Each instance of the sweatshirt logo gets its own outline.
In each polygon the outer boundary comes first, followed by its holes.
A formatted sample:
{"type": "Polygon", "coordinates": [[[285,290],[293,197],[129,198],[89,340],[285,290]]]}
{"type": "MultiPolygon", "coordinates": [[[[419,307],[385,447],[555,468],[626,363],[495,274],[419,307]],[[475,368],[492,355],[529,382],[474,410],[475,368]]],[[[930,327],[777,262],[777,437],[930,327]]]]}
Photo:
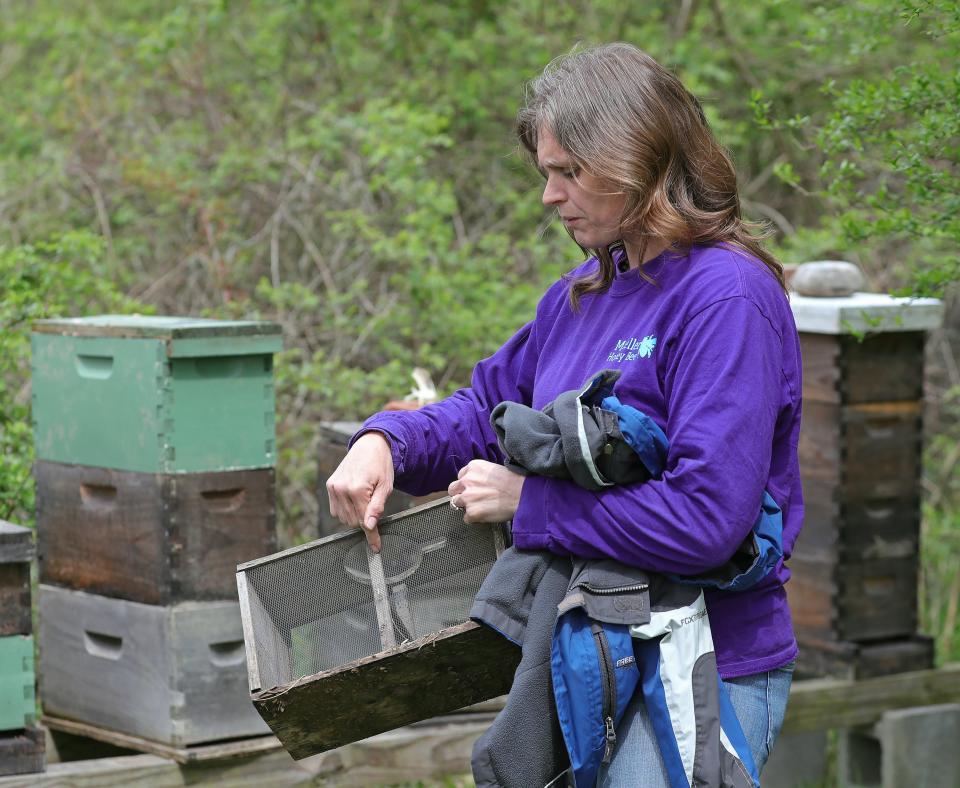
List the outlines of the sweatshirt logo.
{"type": "Polygon", "coordinates": [[[634,337],[617,341],[614,349],[608,354],[607,361],[617,363],[624,361],[634,361],[639,358],[651,358],[657,343],[657,337],[653,335],[648,335],[641,339],[634,337]]]}

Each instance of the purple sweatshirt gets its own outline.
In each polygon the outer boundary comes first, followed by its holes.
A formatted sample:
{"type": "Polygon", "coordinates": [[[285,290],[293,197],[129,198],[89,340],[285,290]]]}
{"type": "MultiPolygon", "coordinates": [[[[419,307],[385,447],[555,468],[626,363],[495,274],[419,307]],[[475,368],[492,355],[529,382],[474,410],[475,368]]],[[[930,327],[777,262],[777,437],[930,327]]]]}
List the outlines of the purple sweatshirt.
{"type": "MultiPolygon", "coordinates": [[[[643,267],[656,283],[646,282],[635,269],[619,274],[606,294],[584,296],[579,312],[572,312],[568,298],[569,281],[557,281],[540,300],[535,318],[474,369],[471,386],[419,411],[375,414],[362,431],[380,430],[390,438],[398,488],[418,495],[445,488],[468,461],[476,457],[500,463],[503,458],[488,420],[491,409],[505,399],[540,408],[605,367],[623,371],[614,394],[653,418],[665,432],[671,445],[662,479],[590,492],[567,480],[533,476],[526,478],[513,525],[514,544],[520,549],[541,549],[590,558],[612,557],[647,571],[695,574],[725,563],[753,527],[765,488],[784,510],[784,556],[789,557],[801,526],[803,511],[797,451],[801,408],[801,362],[797,332],[788,302],[777,281],[760,261],[732,247],[695,247],[687,254],[667,251],[643,267]]],[[[795,659],[797,650],[784,588],[790,572],[782,563],[763,582],[745,592],[705,592],[720,672],[725,679],[770,670],[795,659]]],[[[573,272],[574,276],[595,269],[598,263],[592,258],[573,272]]]]}

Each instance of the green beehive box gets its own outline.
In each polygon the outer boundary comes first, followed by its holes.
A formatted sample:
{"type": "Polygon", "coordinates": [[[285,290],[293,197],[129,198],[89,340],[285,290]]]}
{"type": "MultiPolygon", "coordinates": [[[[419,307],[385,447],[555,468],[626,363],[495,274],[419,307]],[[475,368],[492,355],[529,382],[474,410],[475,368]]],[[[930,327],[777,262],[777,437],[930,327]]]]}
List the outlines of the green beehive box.
{"type": "Polygon", "coordinates": [[[16,635],[0,638],[0,731],[18,730],[34,724],[36,715],[34,655],[32,636],[16,635]]]}
{"type": "Polygon", "coordinates": [[[151,473],[176,473],[268,467],[275,464],[275,413],[272,359],[282,345],[279,325],[263,322],[109,315],[96,317],[37,321],[32,333],[33,417],[37,459],[151,473]]]}

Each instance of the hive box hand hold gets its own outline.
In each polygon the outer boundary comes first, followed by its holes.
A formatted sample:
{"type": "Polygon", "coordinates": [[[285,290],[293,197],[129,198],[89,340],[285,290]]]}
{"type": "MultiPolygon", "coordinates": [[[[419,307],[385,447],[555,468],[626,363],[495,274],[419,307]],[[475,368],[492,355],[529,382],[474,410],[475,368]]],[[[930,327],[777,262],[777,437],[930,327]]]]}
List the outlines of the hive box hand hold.
{"type": "Polygon", "coordinates": [[[474,597],[505,545],[506,529],[503,524],[467,524],[446,498],[381,520],[382,550],[374,555],[360,530],[335,535],[238,566],[237,576],[251,696],[258,711],[293,757],[298,759],[508,692],[521,651],[502,636],[467,619],[474,597]]]}
{"type": "Polygon", "coordinates": [[[178,473],[266,467],[275,465],[275,416],[272,355],[281,349],[280,326],[262,322],[108,315],[99,317],[37,321],[32,334],[32,378],[34,431],[37,459],[149,473],[178,473]]]}

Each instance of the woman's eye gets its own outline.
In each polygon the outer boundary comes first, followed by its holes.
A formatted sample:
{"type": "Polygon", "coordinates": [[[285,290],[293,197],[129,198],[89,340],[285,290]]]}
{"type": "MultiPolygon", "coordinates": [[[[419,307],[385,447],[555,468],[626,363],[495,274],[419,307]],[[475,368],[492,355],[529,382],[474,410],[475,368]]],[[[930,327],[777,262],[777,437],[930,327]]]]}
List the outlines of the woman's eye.
{"type": "Polygon", "coordinates": [[[576,178],[579,174],[580,171],[579,168],[573,168],[566,170],[562,173],[565,178],[572,179],[576,178]]]}

